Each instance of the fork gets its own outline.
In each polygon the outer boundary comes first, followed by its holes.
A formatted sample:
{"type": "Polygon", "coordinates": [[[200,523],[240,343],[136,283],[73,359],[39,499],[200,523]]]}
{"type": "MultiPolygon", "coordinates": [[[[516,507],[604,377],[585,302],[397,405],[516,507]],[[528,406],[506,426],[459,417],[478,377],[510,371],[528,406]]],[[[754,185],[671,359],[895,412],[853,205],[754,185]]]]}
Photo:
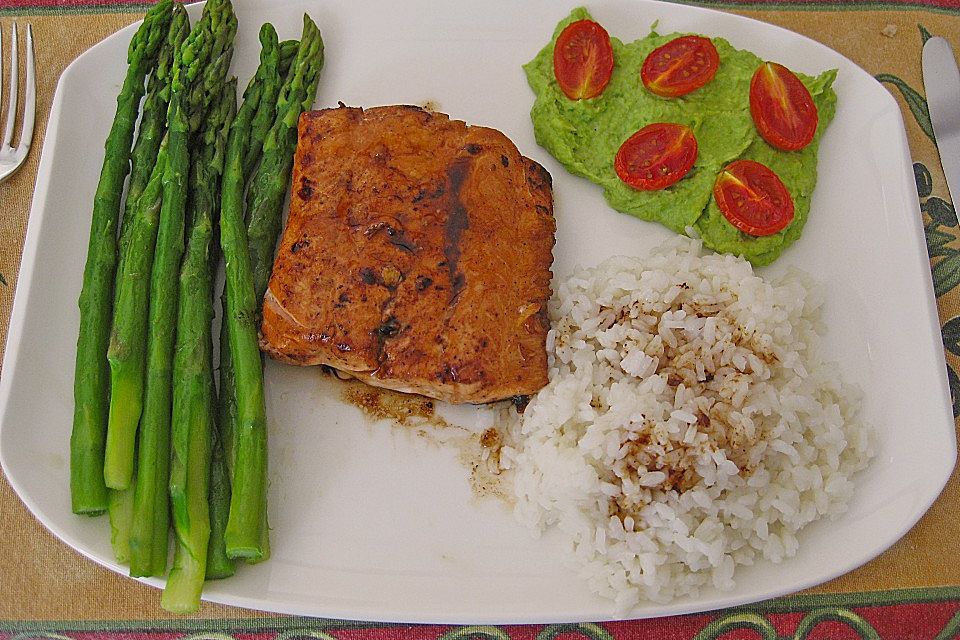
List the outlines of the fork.
{"type": "MultiPolygon", "coordinates": [[[[26,43],[26,56],[25,75],[26,89],[23,102],[23,113],[18,146],[13,148],[12,143],[17,113],[19,72],[18,65],[18,41],[17,26],[15,22],[12,27],[12,37],[10,65],[10,84],[7,117],[2,146],[0,146],[0,183],[8,179],[24,163],[30,148],[33,136],[36,105],[35,67],[31,24],[27,24],[26,43]]],[[[2,57],[0,57],[0,91],[2,91],[2,57]]],[[[0,53],[2,53],[2,31],[0,31],[0,53]]]]}

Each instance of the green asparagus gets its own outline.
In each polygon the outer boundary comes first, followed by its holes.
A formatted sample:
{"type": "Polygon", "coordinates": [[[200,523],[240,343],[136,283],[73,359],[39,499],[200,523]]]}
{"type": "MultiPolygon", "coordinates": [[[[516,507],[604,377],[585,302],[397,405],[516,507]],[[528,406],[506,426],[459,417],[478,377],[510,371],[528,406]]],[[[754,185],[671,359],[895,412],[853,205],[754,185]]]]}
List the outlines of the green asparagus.
{"type": "Polygon", "coordinates": [[[215,406],[212,353],[213,285],[213,240],[227,132],[236,110],[236,79],[223,84],[221,95],[209,110],[201,131],[202,137],[194,151],[191,166],[191,229],[186,252],[180,273],[176,346],[173,373],[173,415],[170,484],[170,493],[176,541],[174,561],[161,601],[163,608],[179,614],[197,610],[205,576],[210,528],[208,497],[211,469],[211,439],[214,433],[215,406]]]}
{"type": "MultiPolygon", "coordinates": [[[[111,367],[111,388],[114,384],[115,368],[111,353],[116,357],[115,345],[122,344],[132,345],[126,353],[139,353],[141,387],[142,389],[142,367],[147,305],[146,288],[141,281],[150,270],[149,266],[139,269],[131,267],[128,249],[131,229],[144,220],[137,220],[139,198],[145,189],[157,163],[160,147],[165,136],[170,75],[175,50],[179,47],[189,30],[189,18],[183,5],[175,4],[173,10],[172,19],[166,40],[159,54],[156,67],[150,77],[138,132],[131,154],[131,168],[121,226],[115,288],[114,317],[110,346],[107,354],[111,367]],[[138,322],[142,328],[137,338],[131,341],[116,332],[123,320],[129,321],[128,328],[138,322]],[[143,300],[130,305],[130,292],[122,294],[125,275],[137,285],[133,291],[143,293],[143,300]],[[128,312],[119,314],[122,320],[118,323],[117,310],[122,297],[127,298],[122,301],[128,312]]],[[[129,541],[134,489],[132,483],[125,489],[108,489],[108,510],[111,527],[111,542],[116,559],[123,564],[129,562],[129,541]]],[[[134,253],[141,251],[148,264],[152,263],[155,234],[155,215],[153,229],[149,234],[138,234],[140,238],[149,238],[149,249],[135,248],[134,253]]],[[[138,421],[142,402],[138,393],[135,402],[129,409],[136,412],[138,421]]],[[[135,436],[136,423],[126,425],[131,437],[135,436]]],[[[114,403],[111,402],[110,415],[114,414],[114,403]]],[[[111,400],[116,397],[116,392],[111,390],[111,400]]],[[[108,416],[108,434],[110,429],[108,416]]]]}
{"type": "Polygon", "coordinates": [[[260,155],[265,137],[275,117],[276,109],[276,103],[283,81],[280,67],[281,63],[279,45],[276,41],[276,32],[268,22],[261,29],[269,28],[273,33],[274,42],[272,46],[277,48],[277,53],[271,57],[271,67],[260,77],[260,94],[257,108],[250,125],[250,141],[243,162],[243,171],[246,180],[250,176],[260,155]]]}
{"type": "Polygon", "coordinates": [[[256,559],[264,555],[261,539],[262,511],[265,507],[266,473],[266,421],[263,388],[263,375],[255,323],[256,305],[246,232],[243,219],[242,142],[237,141],[239,129],[230,132],[221,208],[221,245],[226,267],[228,342],[235,376],[237,421],[235,426],[237,446],[230,512],[225,537],[227,552],[230,557],[256,559]]]}
{"type": "Polygon", "coordinates": [[[215,429],[211,439],[211,472],[209,494],[210,536],[208,544],[206,574],[207,579],[220,579],[232,576],[235,572],[235,562],[227,556],[224,537],[229,514],[230,494],[230,481],[226,464],[222,440],[214,422],[215,429]]]}
{"type": "MultiPolygon", "coordinates": [[[[166,135],[161,143],[151,177],[139,199],[128,229],[128,251],[118,270],[118,274],[132,270],[135,274],[139,268],[144,273],[148,273],[153,260],[154,243],[162,196],[162,178],[166,165],[166,135]],[[147,267],[131,267],[134,262],[146,263],[147,267]]],[[[132,470],[131,485],[125,489],[109,489],[109,515],[111,526],[111,543],[118,562],[130,563],[130,540],[133,517],[133,509],[136,478],[136,471],[132,470]]],[[[122,292],[127,290],[124,284],[129,278],[118,278],[120,287],[117,300],[123,302],[122,308],[127,308],[130,297],[122,292]]],[[[144,324],[146,324],[145,311],[148,303],[145,298],[142,303],[144,310],[144,324]]],[[[137,306],[130,306],[131,315],[138,312],[137,306]]],[[[135,283],[141,288],[146,289],[145,283],[135,283]]],[[[146,332],[145,327],[140,340],[146,332]]],[[[131,289],[136,292],[137,287],[131,289]]]]}
{"type": "Polygon", "coordinates": [[[289,69],[296,57],[299,48],[300,40],[292,39],[279,42],[280,52],[280,69],[281,77],[285,78],[289,69]]]}
{"type": "MultiPolygon", "coordinates": [[[[225,171],[222,207],[221,242],[226,263],[228,341],[234,368],[237,418],[235,425],[236,448],[230,513],[226,534],[227,552],[229,556],[256,561],[268,554],[266,515],[266,421],[263,390],[263,369],[257,341],[257,322],[259,303],[248,235],[244,222],[243,177],[244,141],[236,139],[232,130],[225,171]]],[[[305,14],[303,34],[297,56],[279,95],[276,122],[289,122],[294,103],[293,127],[306,99],[306,94],[313,87],[309,100],[312,104],[315,79],[322,61],[322,40],[314,23],[305,14]]],[[[264,153],[257,172],[264,184],[268,183],[265,166],[268,156],[264,153]]],[[[289,179],[289,166],[285,175],[274,176],[275,182],[282,183],[281,202],[289,179]]],[[[278,161],[273,167],[282,172],[284,163],[278,161]]],[[[273,131],[273,126],[264,141],[266,146],[273,131]]],[[[258,182],[255,175],[251,188],[258,182]]]]}
{"type": "MultiPolygon", "coordinates": [[[[249,154],[252,122],[258,112],[264,87],[277,81],[279,77],[278,67],[282,61],[276,32],[272,24],[266,23],[261,28],[259,36],[261,46],[260,63],[244,92],[242,102],[233,125],[238,130],[236,144],[242,144],[244,149],[236,151],[244,158],[249,154]]],[[[222,321],[220,335],[220,393],[218,401],[220,435],[229,477],[232,483],[236,445],[235,437],[236,406],[233,369],[228,339],[228,323],[222,321]]],[[[252,173],[252,166],[244,166],[242,175],[238,176],[241,191],[252,173]]],[[[227,314],[226,286],[221,301],[224,319],[227,314]]]]}
{"type": "Polygon", "coordinates": [[[297,139],[297,126],[301,112],[312,107],[324,58],[323,42],[319,31],[311,19],[305,15],[302,43],[289,77],[278,97],[275,122],[264,139],[261,162],[249,186],[247,203],[248,239],[254,279],[255,295],[259,306],[268,285],[277,241],[282,225],[282,206],[289,182],[297,139]]]}
{"type": "Polygon", "coordinates": [[[174,4],[172,18],[167,37],[158,55],[156,66],[148,81],[147,92],[142,105],[140,121],[130,159],[130,172],[125,199],[125,206],[120,227],[120,259],[122,259],[127,230],[131,221],[134,207],[151,176],[161,141],[165,134],[166,126],[170,76],[174,53],[189,31],[189,17],[183,4],[174,4]]]}
{"type": "Polygon", "coordinates": [[[153,65],[168,29],[172,5],[171,0],[160,0],[146,15],[142,24],[133,37],[128,50],[128,69],[117,103],[115,118],[105,144],[104,160],[95,197],[82,290],[79,298],[80,324],[75,367],[74,392],[75,405],[71,441],[71,499],[73,512],[93,515],[105,512],[108,503],[104,469],[104,458],[109,400],[109,372],[106,354],[108,347],[116,262],[117,231],[123,186],[129,167],[130,152],[140,101],[145,91],[144,80],[153,65]]]}
{"type": "Polygon", "coordinates": [[[181,4],[176,6],[166,42],[150,84],[150,91],[144,103],[140,134],[133,153],[134,162],[129,185],[120,246],[112,327],[107,355],[110,367],[111,388],[104,473],[108,486],[117,490],[128,489],[133,469],[136,432],[142,409],[148,300],[148,287],[146,282],[151,270],[159,214],[160,192],[157,188],[145,202],[140,203],[140,197],[153,175],[164,170],[165,153],[160,150],[166,127],[172,55],[184,40],[189,30],[188,17],[181,4]],[[151,142],[154,137],[158,137],[156,146],[151,142]]]}
{"type": "Polygon", "coordinates": [[[226,268],[226,312],[223,321],[227,323],[228,346],[235,376],[234,400],[236,404],[236,421],[234,425],[237,453],[234,463],[231,502],[225,537],[227,555],[233,558],[260,559],[264,553],[261,537],[263,520],[261,513],[265,506],[266,478],[266,423],[262,371],[255,321],[256,307],[244,219],[243,194],[244,190],[243,159],[249,144],[249,131],[238,117],[230,131],[222,189],[220,242],[226,268]]]}
{"type": "Polygon", "coordinates": [[[133,487],[123,490],[108,490],[108,509],[111,532],[111,545],[115,558],[119,563],[126,564],[130,562],[130,529],[132,521],[134,492],[133,487]]]}
{"type": "Polygon", "coordinates": [[[167,157],[163,180],[163,194],[150,287],[146,385],[140,429],[133,521],[131,528],[131,576],[159,575],[166,571],[168,546],[169,498],[168,493],[174,333],[178,306],[176,281],[184,248],[185,211],[188,193],[187,184],[190,160],[189,145],[201,122],[194,114],[204,112],[220,88],[210,77],[214,71],[225,72],[226,68],[217,62],[231,52],[236,20],[229,0],[209,0],[199,20],[175,55],[168,112],[167,157]],[[218,90],[212,95],[191,90],[198,82],[218,90]],[[209,59],[214,51],[221,52],[216,60],[209,59]]]}

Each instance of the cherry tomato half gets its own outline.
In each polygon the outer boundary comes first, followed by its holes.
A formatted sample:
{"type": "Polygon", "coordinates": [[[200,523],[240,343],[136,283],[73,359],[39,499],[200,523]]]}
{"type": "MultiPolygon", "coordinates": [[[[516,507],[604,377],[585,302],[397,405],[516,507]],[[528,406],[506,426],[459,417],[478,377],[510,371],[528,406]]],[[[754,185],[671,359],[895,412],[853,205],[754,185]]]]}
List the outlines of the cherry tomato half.
{"type": "Polygon", "coordinates": [[[685,176],[693,166],[698,154],[698,145],[692,129],[680,124],[660,122],[648,125],[635,133],[622,144],[615,157],[614,168],[619,178],[635,189],[649,191],[663,189],[675,183],[685,176]]]}
{"type": "Polygon", "coordinates": [[[596,97],[603,92],[610,80],[614,65],[613,52],[608,33],[602,26],[592,20],[582,20],[569,24],[561,33],[556,42],[553,60],[555,76],[561,89],[568,98],[575,100],[596,97]]]}
{"type": "Polygon", "coordinates": [[[783,150],[794,151],[800,150],[812,141],[818,124],[818,112],[810,93],[802,82],[788,68],[776,63],[766,62],[757,69],[751,80],[749,101],[752,117],[759,132],[766,141],[775,147],[783,150]]]}
{"type": "Polygon", "coordinates": [[[682,36],[674,39],[652,51],[645,59],[641,69],[641,81],[652,93],[664,97],[678,97],[689,93],[707,84],[715,77],[719,64],[719,57],[716,49],[710,39],[699,36],[682,36]]]}
{"type": "Polygon", "coordinates": [[[738,160],[726,166],[717,177],[714,185],[713,194],[722,214],[733,226],[747,234],[755,236],[765,236],[774,234],[785,228],[794,219],[794,204],[789,192],[777,174],[763,164],[750,160],[738,160]]]}

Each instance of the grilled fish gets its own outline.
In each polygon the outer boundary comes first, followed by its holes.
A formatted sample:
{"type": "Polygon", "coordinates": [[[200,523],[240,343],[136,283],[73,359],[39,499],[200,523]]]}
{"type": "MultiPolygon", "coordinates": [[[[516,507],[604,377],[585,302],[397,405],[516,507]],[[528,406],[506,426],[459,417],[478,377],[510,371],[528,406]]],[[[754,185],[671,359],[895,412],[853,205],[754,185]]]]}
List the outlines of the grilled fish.
{"type": "Polygon", "coordinates": [[[523,156],[504,134],[415,107],[391,106],[366,109],[343,107],[302,113],[293,174],[289,215],[263,305],[261,348],[274,359],[300,365],[326,364],[373,385],[456,403],[482,403],[535,393],[547,383],[546,335],[549,327],[547,315],[555,227],[550,175],[542,166],[523,156]]]}

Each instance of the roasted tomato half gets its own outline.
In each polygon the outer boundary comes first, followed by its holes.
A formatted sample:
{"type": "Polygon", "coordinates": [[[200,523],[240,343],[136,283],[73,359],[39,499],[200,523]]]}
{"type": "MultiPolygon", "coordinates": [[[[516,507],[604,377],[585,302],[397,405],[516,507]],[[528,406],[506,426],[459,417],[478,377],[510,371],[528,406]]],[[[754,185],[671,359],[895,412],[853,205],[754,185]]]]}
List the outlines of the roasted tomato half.
{"type": "Polygon", "coordinates": [[[717,177],[713,191],[714,197],[722,214],[733,226],[747,234],[755,236],[765,236],[774,234],[785,228],[794,219],[794,204],[789,192],[777,174],[763,164],[750,160],[738,160],[726,166],[717,177]]]}
{"type": "Polygon", "coordinates": [[[763,138],[773,146],[781,150],[794,151],[802,149],[812,141],[818,125],[818,114],[816,106],[808,89],[788,68],[776,63],[766,62],[757,69],[751,80],[749,101],[751,113],[757,129],[763,138]]]}
{"type": "Polygon", "coordinates": [[[561,89],[568,98],[575,100],[596,97],[603,92],[610,80],[614,65],[613,52],[608,33],[602,26],[592,20],[581,20],[570,24],[562,31],[556,42],[553,60],[555,76],[561,89]]]}
{"type": "Polygon", "coordinates": [[[709,83],[714,77],[719,66],[719,57],[715,47],[710,39],[699,36],[683,36],[672,40],[652,51],[646,58],[641,68],[641,81],[652,93],[664,97],[678,97],[689,93],[709,83]]]}
{"type": "Polygon", "coordinates": [[[622,144],[615,157],[614,168],[619,178],[635,189],[649,191],[663,189],[677,182],[687,174],[695,163],[698,153],[698,145],[692,129],[680,124],[660,122],[649,125],[636,132],[622,144]]]}

